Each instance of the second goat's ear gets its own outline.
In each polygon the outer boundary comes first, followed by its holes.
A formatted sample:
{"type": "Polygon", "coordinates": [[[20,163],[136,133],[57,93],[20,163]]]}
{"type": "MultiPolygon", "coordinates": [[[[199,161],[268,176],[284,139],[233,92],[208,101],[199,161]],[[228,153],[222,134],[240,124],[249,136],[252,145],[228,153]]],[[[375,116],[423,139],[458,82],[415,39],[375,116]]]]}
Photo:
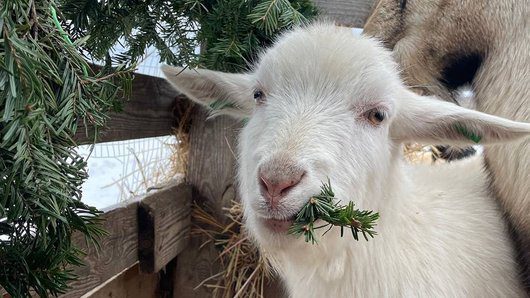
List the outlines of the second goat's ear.
{"type": "Polygon", "coordinates": [[[398,106],[396,117],[391,126],[391,136],[401,142],[420,142],[432,144],[452,144],[456,145],[477,144],[489,144],[509,141],[530,136],[530,124],[514,121],[467,109],[448,102],[441,101],[431,97],[420,96],[406,89],[397,100],[398,106]]]}
{"type": "Polygon", "coordinates": [[[224,114],[232,116],[236,118],[244,118],[250,116],[254,109],[255,105],[253,98],[253,80],[251,75],[245,74],[237,74],[227,73],[202,69],[186,69],[179,67],[175,67],[164,65],[161,68],[168,81],[180,92],[187,96],[192,100],[208,108],[212,116],[224,114]]]}

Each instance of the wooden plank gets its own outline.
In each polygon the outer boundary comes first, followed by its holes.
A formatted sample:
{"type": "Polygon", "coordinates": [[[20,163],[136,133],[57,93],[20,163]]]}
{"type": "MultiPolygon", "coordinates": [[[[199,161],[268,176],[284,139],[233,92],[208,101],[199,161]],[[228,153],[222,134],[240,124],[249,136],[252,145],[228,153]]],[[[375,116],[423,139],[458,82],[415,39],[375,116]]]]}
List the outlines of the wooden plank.
{"type": "Polygon", "coordinates": [[[0,286],[0,297],[5,298],[11,298],[11,297],[4,288],[0,286]]]}
{"type": "Polygon", "coordinates": [[[159,281],[158,274],[143,274],[140,272],[139,265],[135,264],[118,275],[106,283],[81,297],[92,298],[125,297],[132,297],[153,298],[160,297],[157,295],[158,281],[159,281]]]}
{"type": "MultiPolygon", "coordinates": [[[[105,129],[99,135],[97,142],[105,142],[168,135],[172,132],[172,128],[176,126],[180,117],[190,103],[185,97],[179,95],[164,79],[140,74],[136,74],[133,83],[131,99],[123,103],[123,111],[118,113],[110,113],[105,129]]],[[[84,126],[80,123],[74,138],[79,144],[88,144],[94,142],[94,130],[89,127],[88,136],[84,126]]]]}
{"type": "Polygon", "coordinates": [[[80,249],[88,253],[84,259],[85,266],[75,267],[74,271],[80,278],[70,284],[71,288],[63,297],[79,297],[96,287],[120,272],[136,263],[138,259],[137,240],[137,202],[129,205],[112,210],[102,215],[104,220],[103,227],[107,230],[109,234],[101,239],[101,249],[98,253],[93,246],[87,246],[82,235],[79,234],[75,235],[74,241],[80,249]]]}
{"type": "MultiPolygon", "coordinates": [[[[192,125],[190,131],[190,151],[189,155],[187,181],[193,187],[193,199],[202,204],[208,205],[209,209],[214,211],[219,218],[223,218],[225,212],[222,208],[228,206],[231,201],[236,199],[236,193],[234,183],[235,167],[236,163],[234,155],[236,134],[242,125],[228,117],[222,116],[214,119],[206,120],[206,112],[197,106],[192,115],[192,125]]],[[[192,297],[211,297],[211,292],[203,286],[194,290],[202,281],[218,273],[220,269],[217,262],[218,252],[212,244],[201,247],[205,239],[194,237],[187,248],[177,257],[178,261],[175,278],[175,289],[173,297],[185,298],[192,297]]]]}
{"type": "Polygon", "coordinates": [[[192,124],[189,135],[190,141],[190,148],[188,161],[187,182],[192,186],[194,191],[193,195],[195,199],[208,205],[214,213],[224,217],[223,207],[229,206],[231,201],[235,199],[235,188],[234,181],[236,166],[236,139],[238,131],[242,128],[241,123],[227,116],[222,116],[212,119],[206,120],[207,114],[203,108],[197,106],[192,113],[192,124]]]}
{"type": "Polygon", "coordinates": [[[314,2],[323,17],[334,21],[339,25],[344,26],[362,28],[364,25],[370,13],[375,2],[374,0],[333,0],[329,1],[325,0],[315,0],[314,2]]]}
{"type": "Polygon", "coordinates": [[[164,266],[178,255],[186,246],[189,240],[189,234],[191,223],[191,187],[180,183],[179,185],[163,189],[139,202],[138,215],[138,223],[139,229],[138,238],[139,244],[138,244],[140,267],[141,271],[145,273],[151,273],[160,271],[164,266]]]}
{"type": "Polygon", "coordinates": [[[83,261],[87,265],[73,268],[75,274],[79,276],[78,280],[71,283],[71,290],[61,297],[79,297],[102,284],[119,273],[135,264],[139,259],[139,232],[138,211],[140,202],[147,201],[147,205],[158,209],[152,213],[160,218],[154,221],[160,224],[160,230],[155,231],[155,238],[159,239],[157,243],[162,246],[156,248],[157,255],[162,255],[158,259],[158,264],[169,262],[168,258],[177,252],[181,251],[185,243],[185,235],[189,229],[189,210],[191,198],[191,190],[181,181],[175,181],[166,187],[143,198],[133,200],[127,205],[122,204],[102,215],[104,220],[103,227],[109,234],[101,239],[101,249],[98,253],[93,246],[87,246],[81,234],[74,235],[74,243],[87,254],[83,261]],[[158,205],[156,200],[160,198],[166,203],[158,205]],[[175,200],[181,204],[175,204],[170,201],[175,200]],[[176,227],[171,227],[171,223],[176,223],[176,227]],[[173,220],[173,215],[179,220],[173,220]],[[183,229],[182,234],[177,229],[183,229]]]}

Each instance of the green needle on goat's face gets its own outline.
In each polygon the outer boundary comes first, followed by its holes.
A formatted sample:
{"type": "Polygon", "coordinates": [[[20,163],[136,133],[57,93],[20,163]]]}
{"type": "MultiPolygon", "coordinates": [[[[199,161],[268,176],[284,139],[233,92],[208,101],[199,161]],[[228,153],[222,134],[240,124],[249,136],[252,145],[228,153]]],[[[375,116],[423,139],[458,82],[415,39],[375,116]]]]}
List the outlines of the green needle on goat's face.
{"type": "Polygon", "coordinates": [[[350,201],[347,205],[343,206],[338,203],[333,203],[335,198],[329,181],[321,186],[321,193],[310,198],[307,203],[303,206],[297,215],[293,224],[289,230],[289,234],[297,236],[304,235],[305,242],[312,242],[313,244],[317,242],[315,234],[315,229],[325,228],[330,229],[334,226],[340,226],[342,238],[345,227],[350,227],[354,240],[358,240],[358,233],[361,232],[367,241],[369,236],[373,238],[376,233],[373,229],[376,221],[379,217],[379,214],[372,211],[360,210],[354,208],[354,203],[350,201]],[[314,228],[314,222],[319,219],[325,222],[325,224],[314,228]]]}

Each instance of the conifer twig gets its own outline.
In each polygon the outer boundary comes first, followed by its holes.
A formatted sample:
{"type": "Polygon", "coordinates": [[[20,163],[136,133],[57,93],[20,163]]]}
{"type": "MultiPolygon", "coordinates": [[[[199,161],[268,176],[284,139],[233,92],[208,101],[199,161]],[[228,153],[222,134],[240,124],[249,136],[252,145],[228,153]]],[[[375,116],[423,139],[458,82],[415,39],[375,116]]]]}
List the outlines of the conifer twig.
{"type": "Polygon", "coordinates": [[[298,237],[303,235],[306,242],[317,243],[315,234],[315,230],[323,228],[328,228],[325,234],[335,226],[339,226],[341,230],[341,237],[343,237],[345,227],[351,230],[353,238],[358,241],[360,232],[367,241],[369,235],[372,239],[377,233],[373,230],[379,217],[379,213],[375,213],[371,211],[355,209],[354,203],[350,201],[347,205],[342,205],[338,202],[334,202],[335,195],[331,187],[330,180],[322,185],[320,194],[311,197],[307,203],[301,208],[288,232],[298,237]],[[315,222],[320,219],[325,222],[321,225],[315,227],[315,222]]]}

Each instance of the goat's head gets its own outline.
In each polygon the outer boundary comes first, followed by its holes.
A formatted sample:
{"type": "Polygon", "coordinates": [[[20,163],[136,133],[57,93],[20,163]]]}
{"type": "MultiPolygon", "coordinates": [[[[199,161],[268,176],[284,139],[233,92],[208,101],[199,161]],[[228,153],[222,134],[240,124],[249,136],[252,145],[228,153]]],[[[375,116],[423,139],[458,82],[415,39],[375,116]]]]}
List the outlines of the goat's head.
{"type": "Polygon", "coordinates": [[[400,142],[412,140],[441,143],[471,143],[460,129],[465,129],[469,134],[480,135],[483,142],[493,142],[516,137],[530,131],[530,126],[475,112],[447,103],[420,96],[408,91],[401,82],[389,52],[372,39],[353,36],[348,29],[319,24],[287,33],[265,52],[252,72],[245,74],[230,74],[206,70],[186,70],[170,67],[163,68],[168,80],[179,90],[194,100],[208,107],[217,101],[222,101],[224,108],[214,112],[249,119],[240,135],[239,152],[239,183],[248,226],[259,241],[281,245],[292,243],[286,232],[292,218],[311,195],[319,193],[321,183],[329,178],[338,197],[344,200],[353,199],[360,207],[377,209],[385,203],[380,201],[394,172],[394,163],[399,157],[400,142]]]}
{"type": "MultiPolygon", "coordinates": [[[[489,2],[473,1],[434,0],[430,1],[414,0],[377,0],[364,28],[364,34],[375,37],[379,40],[388,48],[393,50],[394,57],[403,68],[403,79],[416,91],[422,94],[432,94],[449,101],[456,101],[462,88],[469,88],[474,82],[475,77],[479,72],[493,39],[497,25],[495,21],[488,20],[484,14],[484,7],[489,5],[489,2]]],[[[497,12],[503,14],[507,12],[497,12]]]]}

